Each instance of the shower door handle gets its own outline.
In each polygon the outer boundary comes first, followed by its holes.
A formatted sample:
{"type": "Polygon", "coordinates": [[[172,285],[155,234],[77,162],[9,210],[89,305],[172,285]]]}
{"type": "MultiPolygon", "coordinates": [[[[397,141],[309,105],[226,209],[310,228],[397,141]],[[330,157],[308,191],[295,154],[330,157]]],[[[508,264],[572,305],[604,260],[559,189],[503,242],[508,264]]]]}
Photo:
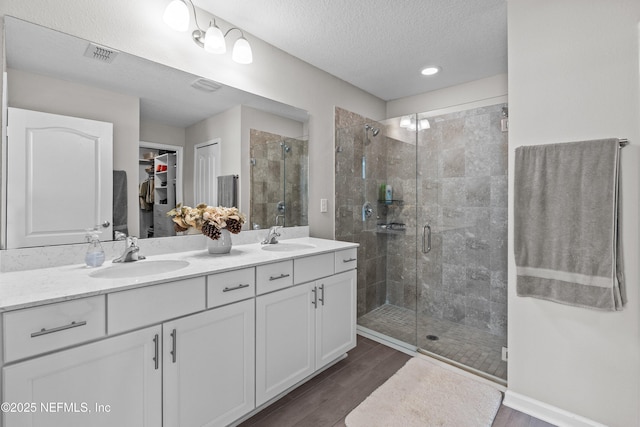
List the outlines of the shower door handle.
{"type": "Polygon", "coordinates": [[[422,252],[426,254],[426,253],[430,252],[431,248],[431,225],[427,224],[423,226],[422,243],[422,252]]]}

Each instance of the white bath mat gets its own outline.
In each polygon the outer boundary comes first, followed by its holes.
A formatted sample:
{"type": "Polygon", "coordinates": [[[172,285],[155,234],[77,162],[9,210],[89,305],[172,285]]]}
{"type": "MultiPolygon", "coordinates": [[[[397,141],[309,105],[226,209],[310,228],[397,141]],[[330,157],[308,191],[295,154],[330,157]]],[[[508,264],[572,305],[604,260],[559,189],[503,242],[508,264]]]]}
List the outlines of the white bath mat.
{"type": "Polygon", "coordinates": [[[502,394],[494,388],[415,356],[369,396],[347,416],[345,422],[348,427],[391,427],[395,426],[408,427],[476,427],[491,426],[502,400],[502,394]]]}

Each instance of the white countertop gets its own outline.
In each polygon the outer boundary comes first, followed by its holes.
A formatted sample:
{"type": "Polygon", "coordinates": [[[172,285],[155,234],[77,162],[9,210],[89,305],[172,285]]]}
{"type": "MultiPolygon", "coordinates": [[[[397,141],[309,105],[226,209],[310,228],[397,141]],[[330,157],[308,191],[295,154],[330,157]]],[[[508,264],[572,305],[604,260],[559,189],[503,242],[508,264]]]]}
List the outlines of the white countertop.
{"type": "Polygon", "coordinates": [[[234,245],[230,253],[225,255],[210,255],[206,250],[202,250],[150,256],[146,260],[136,261],[140,263],[150,260],[184,260],[189,262],[189,266],[171,272],[134,277],[111,279],[91,277],[89,273],[112,266],[111,260],[105,262],[100,268],[90,268],[83,265],[71,265],[6,273],[0,273],[0,312],[72,299],[97,295],[186,278],[199,276],[290,259],[357,247],[355,243],[305,237],[285,240],[284,243],[300,243],[314,246],[310,248],[291,251],[277,252],[262,250],[262,245],[254,244],[234,245]]]}

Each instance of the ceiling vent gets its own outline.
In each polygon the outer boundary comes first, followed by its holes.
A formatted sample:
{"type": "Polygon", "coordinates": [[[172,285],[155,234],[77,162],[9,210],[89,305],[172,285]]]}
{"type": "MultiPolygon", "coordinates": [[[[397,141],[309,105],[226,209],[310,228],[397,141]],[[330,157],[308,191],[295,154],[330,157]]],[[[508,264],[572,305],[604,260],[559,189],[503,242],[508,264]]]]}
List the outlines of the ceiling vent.
{"type": "Polygon", "coordinates": [[[104,47],[90,42],[83,56],[87,57],[92,58],[105,63],[112,63],[115,58],[119,52],[115,50],[104,47]]]}
{"type": "Polygon", "coordinates": [[[221,88],[222,85],[214,81],[203,78],[198,78],[191,83],[191,86],[198,90],[206,92],[214,92],[221,88]]]}

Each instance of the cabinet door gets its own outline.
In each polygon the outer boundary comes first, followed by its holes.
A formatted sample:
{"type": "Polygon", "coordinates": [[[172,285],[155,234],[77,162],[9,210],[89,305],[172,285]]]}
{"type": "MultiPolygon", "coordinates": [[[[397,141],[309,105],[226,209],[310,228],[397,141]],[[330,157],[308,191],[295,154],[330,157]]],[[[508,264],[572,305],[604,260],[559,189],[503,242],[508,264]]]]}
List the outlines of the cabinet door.
{"type": "Polygon", "coordinates": [[[284,391],[309,375],[314,371],[314,326],[315,312],[312,296],[312,290],[316,285],[312,283],[290,288],[260,296],[256,300],[256,406],[260,405],[284,391]]]}
{"type": "Polygon", "coordinates": [[[254,300],[247,300],[163,324],[164,348],[164,425],[185,427],[196,426],[224,426],[254,409],[254,337],[255,325],[254,300]]]}
{"type": "Polygon", "coordinates": [[[4,427],[84,427],[141,426],[156,427],[161,425],[162,379],[160,360],[161,328],[157,326],[119,336],[4,367],[3,401],[19,405],[30,404],[29,412],[4,412],[4,427]]]}
{"type": "Polygon", "coordinates": [[[316,369],[320,368],[356,346],[356,270],[352,270],[316,281],[318,296],[318,305],[316,321],[316,369]]]}
{"type": "Polygon", "coordinates": [[[14,108],[9,108],[8,114],[7,223],[7,248],[28,247],[85,242],[86,230],[101,225],[101,240],[112,240],[112,205],[113,201],[112,148],[113,125],[109,123],[14,108]],[[71,207],[73,214],[66,213],[63,207],[71,207]]]}

